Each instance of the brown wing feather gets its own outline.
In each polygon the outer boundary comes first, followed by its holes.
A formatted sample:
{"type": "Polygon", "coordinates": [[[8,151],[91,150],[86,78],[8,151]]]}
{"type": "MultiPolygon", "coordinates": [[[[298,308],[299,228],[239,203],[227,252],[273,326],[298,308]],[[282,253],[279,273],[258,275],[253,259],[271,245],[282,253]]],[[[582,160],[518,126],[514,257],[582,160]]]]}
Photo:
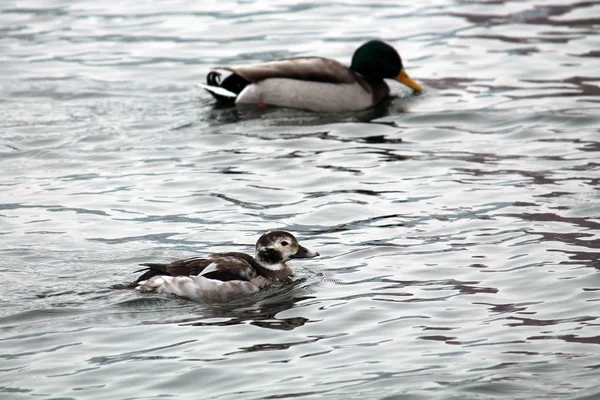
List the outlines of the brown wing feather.
{"type": "Polygon", "coordinates": [[[354,83],[361,80],[358,74],[343,64],[335,60],[319,57],[299,57],[281,60],[238,66],[234,66],[218,67],[218,69],[228,70],[241,76],[251,82],[256,82],[271,78],[284,78],[331,83],[354,83]]]}
{"type": "Polygon", "coordinates": [[[206,267],[212,263],[212,260],[209,258],[190,258],[188,259],[178,260],[171,263],[167,266],[167,272],[173,276],[182,276],[197,275],[203,271],[206,267]]]}
{"type": "Polygon", "coordinates": [[[214,261],[200,274],[204,277],[223,281],[240,280],[249,281],[257,276],[257,273],[250,262],[246,259],[242,258],[235,254],[231,255],[219,254],[210,258],[214,261]]]}
{"type": "Polygon", "coordinates": [[[212,271],[203,276],[212,279],[216,279],[225,281],[237,279],[240,280],[249,280],[256,276],[255,266],[257,262],[250,256],[243,253],[229,252],[231,253],[217,253],[205,258],[198,258],[196,257],[173,262],[166,267],[167,272],[173,276],[180,276],[199,275],[210,265],[212,271]]]}

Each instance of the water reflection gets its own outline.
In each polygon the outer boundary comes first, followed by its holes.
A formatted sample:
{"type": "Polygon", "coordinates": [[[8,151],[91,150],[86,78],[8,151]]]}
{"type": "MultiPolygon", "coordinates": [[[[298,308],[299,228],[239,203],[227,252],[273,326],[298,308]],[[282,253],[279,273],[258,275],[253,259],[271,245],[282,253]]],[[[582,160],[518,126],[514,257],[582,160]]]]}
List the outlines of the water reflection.
{"type": "MultiPolygon", "coordinates": [[[[514,24],[549,25],[564,27],[572,27],[589,26],[597,24],[597,19],[591,18],[576,19],[556,18],[573,13],[577,10],[591,8],[598,5],[596,1],[585,1],[577,2],[575,1],[568,4],[547,4],[541,5],[533,4],[525,9],[517,12],[487,14],[483,13],[452,13],[453,16],[464,18],[468,21],[476,25],[497,26],[502,26],[514,24]]],[[[506,11],[513,1],[493,1],[494,9],[497,10],[506,11]],[[500,5],[506,8],[495,7],[500,5]]]]}
{"type": "MultiPolygon", "coordinates": [[[[172,324],[201,327],[212,326],[223,326],[238,325],[247,323],[263,328],[288,331],[300,327],[309,322],[309,318],[299,317],[281,318],[277,315],[296,306],[301,303],[313,298],[310,294],[313,290],[311,287],[318,283],[318,274],[312,274],[310,280],[306,278],[299,278],[289,283],[275,287],[245,299],[232,301],[225,304],[214,303],[204,304],[195,304],[184,299],[178,302],[183,305],[183,309],[165,319],[161,318],[144,322],[151,325],[172,324]],[[178,318],[177,315],[181,313],[198,315],[190,317],[178,318]]],[[[127,300],[121,305],[129,307],[156,307],[158,315],[172,313],[172,300],[163,296],[158,297],[139,294],[141,298],[134,300],[127,300]]]]}
{"type": "Polygon", "coordinates": [[[205,119],[214,125],[233,124],[245,121],[259,120],[269,126],[317,126],[335,123],[348,122],[353,122],[357,123],[368,122],[390,115],[392,108],[394,114],[406,111],[401,107],[409,104],[415,100],[395,96],[369,109],[359,111],[340,113],[320,113],[280,108],[269,106],[259,108],[252,106],[241,105],[237,106],[216,103],[208,106],[209,110],[205,119]]]}

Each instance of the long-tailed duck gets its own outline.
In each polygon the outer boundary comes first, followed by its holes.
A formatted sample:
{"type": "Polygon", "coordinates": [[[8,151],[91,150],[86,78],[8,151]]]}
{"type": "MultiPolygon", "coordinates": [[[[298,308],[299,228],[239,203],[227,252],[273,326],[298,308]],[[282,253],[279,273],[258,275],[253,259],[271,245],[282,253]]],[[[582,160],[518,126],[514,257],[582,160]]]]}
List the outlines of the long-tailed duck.
{"type": "Polygon", "coordinates": [[[256,244],[255,257],[242,253],[236,252],[216,253],[204,258],[196,257],[175,261],[169,264],[148,263],[140,264],[146,268],[137,272],[146,271],[138,279],[128,286],[143,292],[152,292],[173,294],[195,300],[208,301],[224,301],[231,300],[255,293],[261,289],[275,282],[284,280],[292,274],[292,270],[286,264],[287,260],[301,258],[313,258],[320,254],[301,246],[293,235],[284,231],[271,231],[261,235],[256,244]]]}

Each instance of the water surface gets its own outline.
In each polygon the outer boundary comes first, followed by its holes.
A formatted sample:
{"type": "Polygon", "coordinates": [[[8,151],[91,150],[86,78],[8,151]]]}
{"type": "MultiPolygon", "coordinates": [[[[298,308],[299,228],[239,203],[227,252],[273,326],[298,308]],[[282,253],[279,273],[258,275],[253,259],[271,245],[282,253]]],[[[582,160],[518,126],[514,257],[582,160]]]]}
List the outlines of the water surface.
{"type": "Polygon", "coordinates": [[[0,162],[0,269],[4,282],[0,295],[0,397],[4,399],[307,398],[358,399],[593,399],[600,395],[599,261],[600,77],[599,72],[600,6],[597,2],[521,1],[329,2],[165,2],[6,1],[0,8],[0,162]],[[331,115],[289,110],[219,108],[197,85],[212,65],[243,63],[290,56],[321,55],[348,62],[356,46],[375,36],[389,41],[401,52],[408,73],[427,88],[422,96],[410,98],[400,84],[391,83],[398,97],[383,107],[359,113],[331,115]],[[249,300],[226,305],[208,305],[175,298],[113,289],[114,285],[130,281],[139,262],[166,261],[212,251],[251,250],[258,235],[269,229],[287,229],[322,257],[294,264],[293,284],[268,290],[249,300]]]}

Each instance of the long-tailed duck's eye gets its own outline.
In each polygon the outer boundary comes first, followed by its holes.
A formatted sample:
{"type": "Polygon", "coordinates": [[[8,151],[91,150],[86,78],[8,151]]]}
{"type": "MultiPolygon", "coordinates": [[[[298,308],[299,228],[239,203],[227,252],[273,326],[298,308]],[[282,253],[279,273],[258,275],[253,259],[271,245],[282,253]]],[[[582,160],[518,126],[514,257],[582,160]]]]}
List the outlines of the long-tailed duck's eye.
{"type": "Polygon", "coordinates": [[[284,241],[281,242],[281,245],[283,246],[287,246],[290,244],[288,242],[284,240],[284,241]]]}

